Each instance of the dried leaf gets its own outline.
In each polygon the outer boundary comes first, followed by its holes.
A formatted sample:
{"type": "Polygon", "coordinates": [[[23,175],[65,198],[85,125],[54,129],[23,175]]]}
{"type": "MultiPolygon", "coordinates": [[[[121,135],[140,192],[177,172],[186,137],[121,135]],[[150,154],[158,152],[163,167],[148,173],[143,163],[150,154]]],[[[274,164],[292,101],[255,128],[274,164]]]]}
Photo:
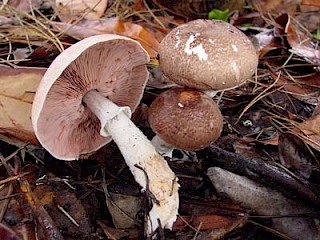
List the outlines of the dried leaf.
{"type": "Polygon", "coordinates": [[[159,44],[155,37],[147,30],[141,26],[137,24],[122,21],[116,17],[112,18],[97,20],[82,20],[76,24],[72,24],[57,22],[51,22],[52,25],[59,30],[64,32],[69,35],[77,39],[83,39],[90,36],[109,33],[117,34],[129,37],[136,40],[140,42],[141,44],[149,54],[153,62],[157,62],[156,60],[159,44]]]}
{"type": "Polygon", "coordinates": [[[116,193],[110,192],[110,198],[106,199],[108,209],[112,217],[113,224],[114,224],[116,228],[124,229],[127,228],[134,228],[137,223],[136,222],[136,218],[137,214],[140,209],[141,199],[139,196],[132,196],[132,195],[116,193]]]}
{"type": "Polygon", "coordinates": [[[3,16],[0,15],[0,28],[10,27],[14,22],[15,21],[11,18],[3,16]]]}
{"type": "Polygon", "coordinates": [[[31,121],[31,110],[34,94],[41,79],[46,69],[42,68],[25,68],[25,67],[13,69],[3,65],[0,65],[0,73],[1,71],[0,80],[0,133],[14,137],[26,142],[37,144],[39,144],[33,132],[31,121]]]}
{"type": "Polygon", "coordinates": [[[103,221],[99,220],[98,223],[99,225],[102,229],[104,233],[107,237],[107,239],[113,239],[111,240],[120,239],[138,239],[139,234],[138,229],[117,229],[109,226],[103,221]]]}
{"type": "Polygon", "coordinates": [[[284,12],[289,13],[295,13],[297,10],[299,6],[298,1],[294,0],[267,0],[269,1],[263,0],[253,0],[251,1],[254,7],[261,12],[261,13],[266,14],[270,13],[279,15],[280,14],[284,12]]]}
{"type": "Polygon", "coordinates": [[[101,18],[105,11],[108,5],[108,0],[56,0],[55,3],[55,10],[61,21],[68,22],[69,22],[82,18],[92,20],[101,18]]]}
{"type": "Polygon", "coordinates": [[[295,170],[296,174],[299,175],[303,176],[305,178],[309,178],[312,172],[312,167],[310,159],[308,158],[303,150],[304,148],[303,143],[293,136],[288,134],[280,134],[279,139],[279,143],[278,147],[279,151],[279,157],[282,165],[286,167],[287,168],[295,170]]]}
{"type": "Polygon", "coordinates": [[[19,238],[15,232],[5,225],[1,223],[0,224],[0,234],[1,240],[19,240],[19,238]]]}
{"type": "Polygon", "coordinates": [[[229,226],[234,225],[235,221],[237,223],[236,226],[240,227],[245,224],[249,216],[245,214],[244,213],[242,217],[218,216],[220,215],[207,215],[185,216],[180,216],[174,224],[173,229],[173,230],[177,231],[178,230],[182,230],[187,226],[186,222],[187,223],[197,229],[202,230],[207,230],[214,229],[223,228],[227,229],[229,226]]]}
{"type": "Polygon", "coordinates": [[[319,151],[320,151],[320,115],[316,115],[314,116],[313,116],[303,122],[298,124],[298,126],[296,130],[296,132],[302,132],[304,136],[303,139],[304,140],[311,146],[319,151]]]}
{"type": "Polygon", "coordinates": [[[304,31],[303,30],[292,17],[289,17],[286,25],[285,32],[287,35],[287,39],[292,49],[290,50],[294,53],[304,58],[310,62],[320,65],[320,51],[317,46],[318,44],[312,42],[310,35],[304,31]]]}
{"type": "Polygon", "coordinates": [[[15,8],[20,11],[27,12],[29,12],[35,9],[39,9],[43,1],[44,0],[12,0],[8,2],[8,5],[15,8]]]}
{"type": "Polygon", "coordinates": [[[312,218],[297,217],[288,217],[291,215],[303,214],[312,211],[312,210],[285,197],[280,192],[262,186],[247,178],[242,176],[240,176],[217,167],[212,167],[208,169],[208,175],[214,186],[218,192],[225,194],[234,201],[239,203],[243,206],[253,210],[259,214],[277,216],[288,216],[285,218],[272,218],[272,227],[278,231],[282,232],[292,239],[317,239],[320,233],[318,232],[314,221],[312,218]]]}
{"type": "MultiPolygon", "coordinates": [[[[81,236],[85,236],[90,230],[91,226],[88,219],[85,209],[81,202],[73,191],[68,189],[68,187],[62,181],[52,184],[44,184],[40,185],[35,188],[33,193],[35,197],[39,199],[41,205],[46,206],[46,209],[52,218],[54,223],[58,229],[63,229],[66,235],[74,236],[76,235],[81,236]]],[[[55,178],[55,176],[51,176],[49,177],[55,178]]]]}
{"type": "Polygon", "coordinates": [[[15,60],[15,64],[19,63],[22,60],[28,59],[27,58],[30,54],[30,49],[28,48],[18,48],[16,49],[12,52],[12,53],[15,60]]]}
{"type": "Polygon", "coordinates": [[[308,85],[316,85],[320,83],[317,79],[317,73],[314,75],[309,76],[303,79],[298,82],[294,82],[290,81],[284,77],[280,76],[279,78],[275,73],[272,73],[272,77],[276,80],[277,78],[276,86],[283,86],[283,90],[287,91],[285,92],[289,94],[290,94],[295,98],[312,105],[316,105],[319,101],[320,93],[319,89],[308,85]]]}
{"type": "Polygon", "coordinates": [[[304,11],[319,11],[320,9],[320,1],[318,0],[302,0],[301,3],[301,10],[304,11]]]}

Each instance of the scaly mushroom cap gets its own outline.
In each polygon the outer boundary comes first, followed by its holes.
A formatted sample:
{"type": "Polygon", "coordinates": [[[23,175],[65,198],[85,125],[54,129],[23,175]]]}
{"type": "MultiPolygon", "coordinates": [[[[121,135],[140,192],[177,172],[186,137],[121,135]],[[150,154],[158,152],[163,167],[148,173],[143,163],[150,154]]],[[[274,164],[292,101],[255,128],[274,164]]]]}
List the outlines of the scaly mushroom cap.
{"type": "Polygon", "coordinates": [[[38,88],[34,99],[32,111],[32,122],[35,133],[42,146],[46,148],[54,157],[68,160],[77,159],[80,154],[91,152],[96,150],[111,141],[111,137],[103,137],[99,134],[100,128],[100,123],[96,116],[83,104],[82,99],[87,92],[94,89],[104,96],[120,106],[129,106],[132,111],[134,111],[141,99],[148,76],[146,64],[149,59],[148,55],[139,43],[129,38],[111,34],[107,34],[89,37],[73,45],[60,54],[52,63],[43,77],[38,88]]]}
{"type": "Polygon", "coordinates": [[[148,118],[150,125],[153,130],[161,139],[175,147],[184,150],[191,151],[195,151],[206,147],[218,139],[221,133],[223,126],[223,118],[217,104],[212,99],[202,92],[192,89],[176,88],[172,88],[160,94],[152,103],[149,109],[148,118]]]}
{"type": "Polygon", "coordinates": [[[235,27],[228,23],[217,20],[207,20],[199,19],[181,25],[172,30],[160,43],[159,52],[159,61],[160,67],[164,75],[177,84],[202,90],[222,90],[236,87],[252,76],[257,68],[258,58],[255,48],[247,36],[235,27]]]}

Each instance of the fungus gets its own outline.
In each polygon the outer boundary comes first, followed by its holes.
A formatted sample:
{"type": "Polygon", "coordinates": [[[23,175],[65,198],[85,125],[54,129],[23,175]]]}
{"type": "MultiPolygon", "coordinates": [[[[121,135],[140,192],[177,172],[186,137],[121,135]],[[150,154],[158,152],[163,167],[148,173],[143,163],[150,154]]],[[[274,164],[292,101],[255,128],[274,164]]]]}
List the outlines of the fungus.
{"type": "Polygon", "coordinates": [[[171,228],[176,218],[179,201],[178,196],[178,185],[176,176],[169,167],[167,162],[156,151],[151,143],[130,119],[132,113],[140,102],[148,76],[146,64],[149,59],[148,55],[138,42],[122,36],[106,34],[89,37],[73,45],[60,54],[52,63],[46,72],[41,81],[35,96],[32,111],[32,122],[35,133],[40,143],[55,157],[62,160],[71,160],[78,159],[81,154],[94,151],[114,139],[135,179],[140,185],[143,191],[149,190],[154,195],[153,206],[149,213],[148,230],[149,235],[159,226],[158,218],[162,227],[171,228]]]}
{"type": "MultiPolygon", "coordinates": [[[[172,88],[161,93],[152,103],[148,112],[148,119],[151,127],[157,135],[153,140],[153,142],[157,142],[156,147],[161,151],[159,146],[166,146],[166,144],[185,151],[194,151],[202,149],[208,146],[217,140],[220,136],[223,126],[223,117],[217,104],[208,96],[202,92],[189,88],[172,88]]],[[[165,148],[162,152],[170,156],[170,146],[167,153],[165,148]]]]}
{"type": "Polygon", "coordinates": [[[178,26],[165,36],[165,38],[161,41],[159,49],[159,66],[164,75],[174,82],[180,85],[197,89],[204,91],[219,90],[224,90],[237,87],[253,75],[256,70],[258,62],[258,56],[253,45],[247,36],[231,24],[218,20],[208,20],[198,19],[178,26]]]}

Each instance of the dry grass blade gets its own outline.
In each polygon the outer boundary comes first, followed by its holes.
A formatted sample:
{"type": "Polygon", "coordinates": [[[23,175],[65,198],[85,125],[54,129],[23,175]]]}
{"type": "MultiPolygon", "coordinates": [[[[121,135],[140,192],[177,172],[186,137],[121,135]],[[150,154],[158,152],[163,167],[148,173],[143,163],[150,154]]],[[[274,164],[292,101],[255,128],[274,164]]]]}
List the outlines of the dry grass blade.
{"type": "Polygon", "coordinates": [[[235,124],[239,123],[239,122],[242,117],[255,103],[269,95],[273,93],[278,91],[284,87],[281,86],[278,88],[271,91],[268,91],[271,89],[276,85],[281,75],[281,73],[279,73],[278,76],[278,78],[269,86],[263,91],[256,96],[244,109],[240,114],[235,124]]]}
{"type": "Polygon", "coordinates": [[[6,195],[7,198],[3,200],[4,202],[2,206],[2,209],[0,209],[0,222],[2,222],[4,216],[7,209],[8,205],[10,201],[10,198],[7,197],[11,195],[13,191],[13,186],[11,182],[9,185],[9,188],[6,195]]]}
{"type": "MultiPolygon", "coordinates": [[[[43,19],[34,15],[33,11],[32,14],[26,12],[20,11],[14,8],[7,6],[6,8],[9,13],[11,13],[11,15],[16,17],[22,28],[23,29],[27,29],[29,28],[33,30],[37,33],[39,37],[43,38],[43,40],[50,42],[61,52],[65,49],[62,43],[56,34],[49,28],[44,24],[49,21],[48,20],[47,18],[43,19]]],[[[28,41],[30,37],[28,36],[28,32],[24,30],[21,34],[25,34],[25,38],[30,48],[31,44],[29,41],[28,41]]]]}
{"type": "Polygon", "coordinates": [[[248,220],[248,222],[264,229],[276,235],[277,236],[278,236],[285,240],[293,240],[293,239],[280,232],[269,227],[264,225],[251,220],[248,220]]]}

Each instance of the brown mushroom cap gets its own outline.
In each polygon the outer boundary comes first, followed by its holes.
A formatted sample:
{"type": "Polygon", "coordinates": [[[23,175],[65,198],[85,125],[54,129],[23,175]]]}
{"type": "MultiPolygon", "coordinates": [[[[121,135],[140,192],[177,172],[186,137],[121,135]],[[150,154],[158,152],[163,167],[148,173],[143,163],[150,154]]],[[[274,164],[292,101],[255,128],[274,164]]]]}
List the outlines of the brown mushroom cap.
{"type": "Polygon", "coordinates": [[[134,111],[141,99],[148,76],[146,64],[149,59],[148,55],[138,42],[128,38],[116,35],[106,34],[87,38],[73,45],[60,54],[52,63],[43,77],[38,88],[34,99],[32,111],[32,121],[34,130],[37,137],[41,144],[54,156],[61,159],[70,160],[78,158],[80,154],[91,152],[96,150],[110,141],[112,137],[103,137],[99,134],[100,128],[100,120],[83,104],[82,99],[87,92],[94,89],[104,96],[120,106],[129,106],[132,111],[134,111]]]}
{"type": "Polygon", "coordinates": [[[161,139],[175,147],[183,150],[192,151],[201,149],[209,145],[218,139],[221,133],[223,126],[223,117],[216,103],[212,99],[202,92],[192,89],[176,88],[172,88],[160,94],[152,103],[149,109],[148,118],[150,125],[153,130],[161,139]]]}
{"type": "Polygon", "coordinates": [[[247,36],[235,27],[230,24],[223,21],[215,20],[207,20],[199,19],[181,25],[172,30],[161,42],[159,47],[160,67],[164,75],[177,84],[202,90],[220,90],[232,88],[238,86],[253,75],[257,67],[258,59],[255,48],[247,36]]]}

